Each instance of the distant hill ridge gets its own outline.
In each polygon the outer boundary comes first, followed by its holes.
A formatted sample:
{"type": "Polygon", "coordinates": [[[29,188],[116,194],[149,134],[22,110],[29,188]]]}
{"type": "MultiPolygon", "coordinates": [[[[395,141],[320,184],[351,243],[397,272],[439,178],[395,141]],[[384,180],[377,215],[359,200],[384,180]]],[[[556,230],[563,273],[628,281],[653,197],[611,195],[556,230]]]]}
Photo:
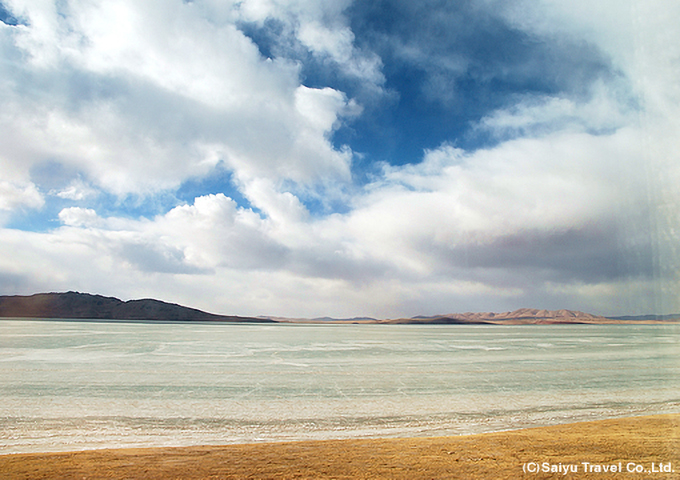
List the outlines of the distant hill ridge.
{"type": "Polygon", "coordinates": [[[632,320],[637,321],[646,320],[671,321],[680,319],[680,314],[660,315],[649,314],[647,315],[635,315],[608,317],[609,318],[617,320],[632,320]]]}
{"type": "Polygon", "coordinates": [[[608,318],[578,311],[573,311],[564,309],[552,311],[551,310],[522,308],[511,312],[498,313],[492,312],[472,312],[425,317],[421,316],[408,319],[398,319],[390,322],[395,323],[408,323],[419,324],[423,323],[438,324],[555,324],[566,323],[570,324],[581,323],[617,323],[616,321],[608,318]]]}
{"type": "Polygon", "coordinates": [[[234,322],[273,322],[273,320],[261,318],[216,315],[199,310],[157,300],[147,299],[124,301],[116,298],[70,291],[65,293],[42,293],[29,296],[0,296],[0,317],[79,319],[97,319],[177,321],[211,321],[234,322]]]}
{"type": "Polygon", "coordinates": [[[533,309],[524,308],[509,312],[498,313],[490,312],[473,312],[381,320],[367,317],[340,319],[321,317],[313,319],[297,319],[273,317],[243,317],[211,314],[200,310],[152,299],[145,299],[125,301],[116,298],[70,291],[65,293],[41,293],[28,296],[0,296],[0,317],[72,319],[178,321],[284,323],[342,323],[401,324],[453,324],[472,325],[476,324],[499,325],[543,324],[632,324],[680,322],[680,314],[659,316],[651,315],[608,318],[578,311],[533,309]]]}
{"type": "Polygon", "coordinates": [[[583,312],[563,309],[551,311],[552,310],[523,308],[510,312],[499,313],[489,312],[471,312],[456,314],[457,313],[427,317],[421,316],[405,319],[398,319],[385,321],[391,323],[416,324],[485,324],[508,325],[531,324],[640,324],[680,322],[680,314],[659,316],[652,315],[617,317],[604,317],[583,312]]]}

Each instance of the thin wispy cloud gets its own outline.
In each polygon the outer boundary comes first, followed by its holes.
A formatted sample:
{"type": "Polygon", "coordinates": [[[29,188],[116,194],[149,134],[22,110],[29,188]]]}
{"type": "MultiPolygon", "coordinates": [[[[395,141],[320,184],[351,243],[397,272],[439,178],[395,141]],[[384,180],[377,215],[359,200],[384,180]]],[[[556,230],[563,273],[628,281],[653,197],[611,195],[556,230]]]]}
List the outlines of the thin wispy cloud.
{"type": "Polygon", "coordinates": [[[602,314],[678,312],[680,197],[678,57],[680,8],[665,2],[500,2],[484,0],[452,3],[390,0],[383,2],[288,0],[197,1],[0,1],[0,250],[0,287],[5,294],[77,290],[129,298],[154,297],[227,314],[298,316],[403,316],[471,310],[510,310],[521,307],[568,308],[602,314]]]}

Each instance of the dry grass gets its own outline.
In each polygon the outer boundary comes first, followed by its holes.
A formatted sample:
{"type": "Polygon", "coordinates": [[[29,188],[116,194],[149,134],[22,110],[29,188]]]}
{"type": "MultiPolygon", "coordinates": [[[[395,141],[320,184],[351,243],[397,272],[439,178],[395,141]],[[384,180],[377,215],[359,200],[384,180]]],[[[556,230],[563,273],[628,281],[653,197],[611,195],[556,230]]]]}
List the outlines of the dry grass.
{"type": "Polygon", "coordinates": [[[0,455],[0,478],[7,479],[253,479],[375,479],[460,479],[571,478],[625,479],[646,478],[660,479],[680,477],[680,415],[661,415],[600,421],[469,436],[427,438],[339,440],[198,447],[100,450],[68,453],[0,455]],[[524,473],[523,466],[535,461],[540,471],[545,466],[576,465],[579,473],[524,473]],[[621,465],[624,473],[584,473],[583,461],[595,465],[621,465]],[[643,474],[627,473],[626,467],[633,468],[633,463],[651,471],[643,474]],[[667,468],[668,462],[676,472],[650,472],[667,468]]]}

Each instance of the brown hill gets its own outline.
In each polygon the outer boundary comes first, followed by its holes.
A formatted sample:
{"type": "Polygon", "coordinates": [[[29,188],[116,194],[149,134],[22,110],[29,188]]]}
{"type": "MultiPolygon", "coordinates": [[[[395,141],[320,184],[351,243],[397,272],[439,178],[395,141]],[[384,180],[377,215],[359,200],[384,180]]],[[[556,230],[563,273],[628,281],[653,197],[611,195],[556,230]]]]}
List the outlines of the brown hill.
{"type": "Polygon", "coordinates": [[[44,293],[27,296],[0,296],[0,317],[42,318],[81,319],[149,320],[160,321],[210,321],[233,322],[273,322],[273,320],[260,318],[216,315],[199,310],[157,300],[147,299],[125,301],[112,297],[75,292],[65,293],[44,293]]]}
{"type": "Polygon", "coordinates": [[[216,315],[199,310],[157,300],[147,299],[124,301],[115,298],[76,292],[42,293],[29,296],[0,296],[0,317],[73,319],[179,321],[293,323],[342,323],[409,324],[451,324],[472,325],[477,324],[500,325],[547,324],[633,324],[676,323],[680,322],[680,315],[624,317],[608,318],[577,311],[560,309],[555,311],[525,308],[503,313],[485,312],[456,313],[433,316],[381,320],[365,317],[346,319],[334,319],[326,317],[313,319],[301,319],[270,317],[247,317],[216,315]]]}
{"type": "Polygon", "coordinates": [[[564,310],[565,309],[555,311],[523,308],[510,312],[499,313],[489,312],[465,313],[441,315],[430,317],[416,317],[408,319],[398,319],[386,321],[389,323],[410,324],[503,324],[507,325],[524,324],[593,324],[626,323],[619,321],[578,311],[564,310]]]}

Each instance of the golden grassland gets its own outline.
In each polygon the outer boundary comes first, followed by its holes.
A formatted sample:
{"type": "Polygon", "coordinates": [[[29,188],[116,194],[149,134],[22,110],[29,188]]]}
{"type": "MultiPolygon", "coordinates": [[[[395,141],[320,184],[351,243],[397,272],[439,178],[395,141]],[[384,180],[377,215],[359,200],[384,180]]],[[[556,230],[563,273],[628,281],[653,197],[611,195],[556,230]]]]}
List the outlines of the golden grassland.
{"type": "Polygon", "coordinates": [[[4,479],[357,479],[459,479],[572,478],[625,479],[648,478],[659,479],[680,478],[680,413],[606,420],[465,436],[422,438],[337,440],[247,444],[241,445],[96,450],[66,453],[43,453],[0,455],[0,477],[4,479]]]}

